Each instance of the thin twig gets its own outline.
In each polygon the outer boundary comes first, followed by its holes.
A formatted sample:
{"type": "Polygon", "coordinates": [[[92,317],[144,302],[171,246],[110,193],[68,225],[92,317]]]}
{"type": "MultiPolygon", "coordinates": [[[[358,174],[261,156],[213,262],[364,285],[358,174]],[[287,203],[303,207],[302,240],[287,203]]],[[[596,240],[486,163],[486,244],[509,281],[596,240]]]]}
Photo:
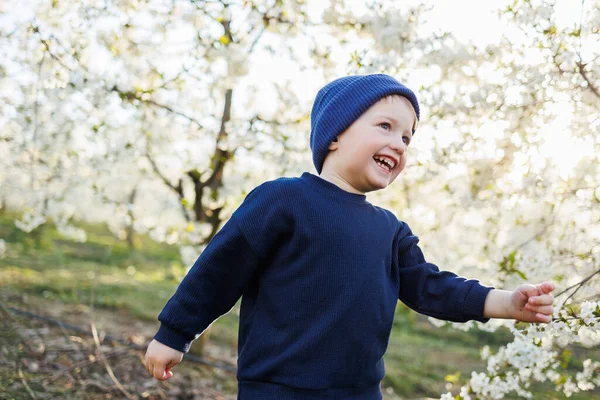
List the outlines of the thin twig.
{"type": "MultiPolygon", "coordinates": [[[[554,223],[556,219],[557,212],[556,210],[553,214],[552,220],[550,221],[546,224],[544,226],[541,230],[537,232],[528,239],[516,247],[516,249],[521,249],[534,240],[539,237],[546,232],[550,225],[554,224],[554,223]]],[[[558,206],[560,206],[560,203],[558,203],[558,206]]]]}
{"type": "Polygon", "coordinates": [[[600,93],[591,80],[587,75],[585,68],[588,64],[583,64],[580,60],[577,64],[580,75],[582,76],[588,85],[588,87],[592,92],[594,95],[600,99],[600,93]]]}
{"type": "Polygon", "coordinates": [[[565,289],[559,293],[554,296],[555,298],[560,296],[575,287],[578,287],[574,292],[569,295],[563,304],[566,304],[566,301],[572,297],[583,285],[595,276],[595,275],[600,274],[600,269],[598,269],[590,275],[585,278],[581,281],[565,289]]]}
{"type": "MultiPolygon", "coordinates": [[[[63,62],[61,58],[53,53],[50,48],[49,41],[45,39],[41,38],[40,39],[40,40],[45,47],[46,48],[46,52],[60,65],[64,68],[71,72],[73,72],[73,70],[63,62]]],[[[38,31],[36,27],[35,32],[39,34],[39,29],[38,31]]]]}
{"type": "Polygon", "coordinates": [[[90,325],[92,334],[96,348],[96,353],[99,359],[101,360],[105,367],[109,376],[117,388],[130,400],[137,399],[137,396],[132,396],[121,384],[116,377],[112,369],[103,354],[100,346],[100,342],[97,330],[95,325],[94,318],[95,287],[95,285],[91,285],[90,302],[90,314],[91,320],[90,325]]]}
{"type": "Polygon", "coordinates": [[[88,364],[92,364],[94,361],[87,359],[85,359],[78,362],[72,363],[70,367],[66,368],[59,364],[60,367],[63,368],[56,372],[51,376],[47,379],[46,383],[51,384],[55,381],[65,376],[65,375],[74,381],[78,380],[70,373],[78,368],[84,367],[88,364]]]}
{"type": "Polygon", "coordinates": [[[147,94],[151,91],[141,92],[122,91],[116,85],[109,89],[111,91],[116,92],[120,95],[122,99],[132,102],[133,100],[137,100],[143,103],[149,104],[159,108],[165,109],[171,113],[178,115],[186,119],[194,124],[201,130],[204,128],[203,126],[197,119],[182,112],[175,110],[169,106],[158,102],[152,99],[146,99],[142,98],[142,94],[147,94]]]}
{"type": "Polygon", "coordinates": [[[266,30],[266,26],[263,26],[262,28],[252,43],[248,51],[248,54],[251,54],[253,51],[256,45],[266,30]]]}
{"type": "Polygon", "coordinates": [[[146,157],[150,163],[153,170],[156,174],[163,182],[166,186],[173,190],[179,197],[183,215],[187,222],[191,222],[192,219],[183,201],[180,201],[185,199],[183,192],[182,182],[177,186],[173,185],[161,172],[156,163],[151,155],[149,142],[147,140],[146,145],[146,157]]]}
{"type": "MultiPolygon", "coordinates": [[[[12,307],[4,307],[3,303],[0,302],[0,310],[5,309],[7,313],[13,312],[28,318],[43,321],[46,323],[54,325],[60,325],[70,330],[89,336],[93,336],[91,332],[76,326],[58,320],[22,310],[12,307]]],[[[236,368],[232,365],[230,365],[225,362],[214,362],[186,353],[184,358],[189,361],[194,362],[223,370],[235,374],[236,368]]],[[[105,340],[112,342],[116,342],[126,346],[131,349],[138,350],[145,350],[146,346],[136,344],[118,337],[106,335],[105,340]]],[[[14,319],[14,315],[8,314],[10,318],[14,319]]],[[[31,350],[33,354],[36,351],[31,350]]]]}
{"type": "Polygon", "coordinates": [[[196,119],[182,112],[174,110],[169,106],[159,103],[157,101],[150,99],[144,100],[138,97],[139,101],[147,103],[166,110],[172,113],[180,116],[195,124],[199,129],[203,129],[204,128],[202,124],[196,119]]]}
{"type": "Polygon", "coordinates": [[[109,376],[117,388],[129,399],[137,399],[137,397],[132,396],[122,385],[118,380],[115,375],[112,369],[104,356],[100,347],[100,343],[96,327],[94,322],[92,319],[91,324],[91,328],[94,340],[97,350],[97,354],[100,359],[103,363],[107,371],[109,376]]]}
{"type": "Polygon", "coordinates": [[[577,38],[578,40],[578,47],[577,54],[578,54],[580,59],[581,59],[581,55],[580,57],[582,46],[582,39],[581,41],[583,30],[583,19],[585,4],[585,0],[581,0],[580,18],[579,25],[579,34],[577,38]]]}
{"type": "MultiPolygon", "coordinates": [[[[131,101],[135,99],[143,103],[149,104],[168,111],[169,112],[182,117],[186,119],[190,122],[196,125],[199,129],[203,129],[203,125],[195,118],[180,111],[175,110],[169,106],[160,103],[152,99],[142,99],[138,93],[120,91],[116,86],[108,90],[115,91],[125,97],[125,99],[131,101]]],[[[41,37],[42,35],[38,26],[31,26],[34,32],[40,35],[40,41],[45,47],[47,53],[58,63],[64,68],[73,73],[73,69],[66,65],[61,58],[52,52],[50,45],[50,41],[41,37]]],[[[75,59],[78,64],[84,71],[88,72],[84,65],[76,58],[75,59]]],[[[66,52],[66,47],[59,42],[54,36],[50,37],[55,40],[66,52]]]]}
{"type": "Polygon", "coordinates": [[[34,393],[30,387],[27,382],[20,366],[18,368],[18,375],[20,379],[26,390],[32,399],[36,399],[37,398],[34,393]]]}
{"type": "MultiPolygon", "coordinates": [[[[2,303],[0,301],[0,313],[5,315],[17,326],[23,328],[23,325],[20,320],[19,320],[13,316],[9,309],[2,303]]],[[[16,335],[19,336],[22,345],[28,349],[30,353],[39,355],[40,351],[36,350],[22,334],[16,329],[15,330],[16,335]]],[[[42,351],[41,350],[42,354],[45,350],[45,346],[42,351]]],[[[41,339],[38,334],[38,338],[41,339]]]]}

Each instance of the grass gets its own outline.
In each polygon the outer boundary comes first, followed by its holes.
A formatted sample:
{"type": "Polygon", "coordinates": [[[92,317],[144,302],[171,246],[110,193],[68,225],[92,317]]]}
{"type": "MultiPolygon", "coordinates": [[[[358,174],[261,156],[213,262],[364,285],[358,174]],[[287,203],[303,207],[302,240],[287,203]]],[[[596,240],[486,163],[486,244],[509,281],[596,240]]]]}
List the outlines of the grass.
{"type": "MultiPolygon", "coordinates": [[[[156,323],[156,317],[185,273],[185,267],[180,263],[177,247],[165,244],[159,244],[144,236],[137,237],[139,248],[131,251],[125,242],[115,239],[104,225],[77,224],[86,230],[88,239],[84,244],[63,239],[51,224],[32,234],[24,234],[13,225],[15,214],[0,214],[0,235],[8,244],[7,254],[0,262],[0,289],[48,300],[58,300],[67,304],[91,305],[93,295],[94,307],[120,311],[140,320],[156,323]]],[[[494,348],[510,341],[511,335],[506,331],[491,333],[480,331],[462,332],[447,328],[434,328],[422,317],[399,304],[387,352],[385,356],[386,376],[383,382],[384,388],[392,388],[394,393],[405,398],[439,397],[439,394],[447,391],[445,380],[448,376],[455,381],[454,390],[466,381],[473,370],[482,371],[486,366],[478,353],[482,346],[488,345],[494,348]]],[[[237,345],[238,316],[235,311],[222,316],[212,325],[211,339],[230,346],[237,345]]],[[[596,349],[587,354],[576,354],[568,363],[572,371],[580,370],[582,360],[589,357],[597,360],[600,350],[596,349]]],[[[559,399],[553,387],[546,385],[535,385],[535,399],[559,399]]],[[[12,382],[17,378],[10,370],[0,369],[0,382],[12,382]]],[[[571,399],[600,399],[600,394],[584,393],[584,395],[574,395],[571,399]]]]}

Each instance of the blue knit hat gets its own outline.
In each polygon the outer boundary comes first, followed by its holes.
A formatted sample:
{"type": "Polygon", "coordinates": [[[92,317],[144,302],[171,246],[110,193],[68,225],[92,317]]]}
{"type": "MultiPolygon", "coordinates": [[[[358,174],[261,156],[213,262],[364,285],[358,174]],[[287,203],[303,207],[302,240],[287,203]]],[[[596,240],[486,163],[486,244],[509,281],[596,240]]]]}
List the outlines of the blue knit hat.
{"type": "Polygon", "coordinates": [[[384,97],[395,94],[405,97],[410,101],[419,121],[420,113],[418,101],[414,93],[391,76],[383,74],[373,74],[369,75],[358,75],[339,78],[329,83],[318,92],[314,102],[311,114],[311,124],[310,145],[313,157],[313,162],[320,175],[324,160],[327,154],[330,143],[375,103],[384,97]]]}

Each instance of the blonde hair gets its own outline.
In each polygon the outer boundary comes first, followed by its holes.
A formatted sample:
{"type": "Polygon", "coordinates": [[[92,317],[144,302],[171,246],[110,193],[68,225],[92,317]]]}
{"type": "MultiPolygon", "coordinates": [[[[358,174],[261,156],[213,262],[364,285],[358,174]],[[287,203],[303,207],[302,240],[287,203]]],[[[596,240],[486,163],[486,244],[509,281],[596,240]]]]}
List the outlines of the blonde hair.
{"type": "Polygon", "coordinates": [[[415,109],[407,98],[398,94],[392,94],[387,96],[386,96],[382,99],[388,99],[393,100],[394,98],[401,99],[406,99],[410,105],[410,107],[412,111],[414,119],[413,127],[412,128],[413,132],[415,132],[418,126],[419,122],[418,118],[417,117],[415,109]]]}

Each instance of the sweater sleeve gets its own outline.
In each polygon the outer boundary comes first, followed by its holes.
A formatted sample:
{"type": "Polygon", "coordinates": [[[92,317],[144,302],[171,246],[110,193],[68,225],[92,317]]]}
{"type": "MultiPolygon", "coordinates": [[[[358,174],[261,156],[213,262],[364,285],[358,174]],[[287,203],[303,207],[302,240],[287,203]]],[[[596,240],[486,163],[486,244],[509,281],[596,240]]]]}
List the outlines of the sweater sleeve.
{"type": "Polygon", "coordinates": [[[419,240],[412,232],[407,224],[400,222],[402,225],[398,233],[395,243],[400,282],[399,299],[412,309],[420,313],[440,319],[456,322],[465,322],[472,320],[487,322],[489,318],[483,318],[485,299],[493,287],[481,285],[478,280],[464,278],[448,271],[440,271],[436,265],[426,262],[422,252],[417,244],[419,240]]]}
{"type": "Polygon", "coordinates": [[[254,188],[246,197],[244,201],[208,244],[184,278],[157,318],[162,323],[154,338],[158,341],[170,347],[183,352],[187,352],[192,342],[213,322],[232,308],[242,295],[246,284],[256,273],[268,254],[266,250],[275,245],[282,231],[281,204],[273,187],[267,182],[254,188]]]}

